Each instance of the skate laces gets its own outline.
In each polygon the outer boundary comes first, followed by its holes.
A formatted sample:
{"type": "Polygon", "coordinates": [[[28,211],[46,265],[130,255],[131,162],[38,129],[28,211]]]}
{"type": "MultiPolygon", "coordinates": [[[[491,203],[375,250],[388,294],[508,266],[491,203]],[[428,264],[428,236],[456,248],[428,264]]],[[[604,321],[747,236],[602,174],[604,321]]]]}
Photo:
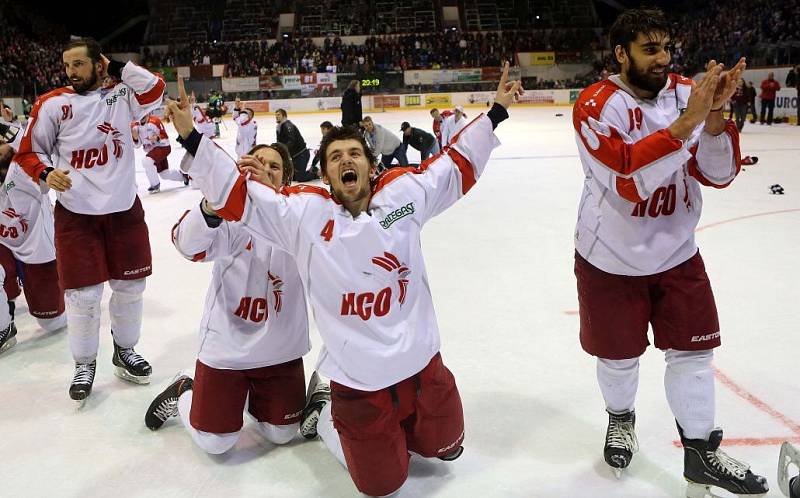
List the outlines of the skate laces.
{"type": "Polygon", "coordinates": [[[73,381],[74,384],[89,384],[93,383],[93,378],[95,374],[94,368],[93,370],[90,364],[77,364],[75,373],[73,381]]]}
{"type": "Polygon", "coordinates": [[[634,430],[633,424],[628,421],[624,421],[612,416],[609,424],[606,445],[613,448],[624,449],[634,453],[638,451],[638,442],[634,430]]]}
{"type": "Polygon", "coordinates": [[[731,457],[721,450],[718,449],[714,451],[706,451],[707,457],[713,468],[716,470],[732,475],[740,480],[744,480],[750,467],[748,464],[737,460],[731,457]]]}
{"type": "Polygon", "coordinates": [[[171,417],[177,415],[177,398],[171,397],[162,401],[154,411],[153,414],[163,422],[164,422],[171,417]]]}
{"type": "Polygon", "coordinates": [[[133,367],[138,366],[142,364],[146,364],[146,361],[137,353],[131,348],[119,348],[119,355],[123,362],[133,367]]]}

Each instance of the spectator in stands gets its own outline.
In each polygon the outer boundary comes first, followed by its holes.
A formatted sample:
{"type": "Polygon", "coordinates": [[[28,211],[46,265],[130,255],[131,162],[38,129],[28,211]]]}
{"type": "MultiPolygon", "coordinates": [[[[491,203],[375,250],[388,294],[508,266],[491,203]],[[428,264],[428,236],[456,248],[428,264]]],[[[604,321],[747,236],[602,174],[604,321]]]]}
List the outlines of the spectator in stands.
{"type": "Polygon", "coordinates": [[[362,120],[361,84],[359,80],[352,80],[349,84],[342,97],[341,107],[342,115],[342,126],[351,126],[358,125],[362,120]]]}
{"type": "Polygon", "coordinates": [[[750,122],[754,124],[757,118],[756,100],[757,92],[752,81],[748,81],[746,91],[748,99],[748,109],[751,114],[751,118],[750,122]]]}
{"type": "Polygon", "coordinates": [[[795,88],[797,92],[797,121],[796,125],[800,127],[800,65],[796,65],[788,74],[786,78],[785,83],[787,88],[795,88]]]}
{"type": "Polygon", "coordinates": [[[413,127],[407,122],[403,122],[400,129],[403,133],[403,144],[406,148],[410,146],[420,152],[420,161],[424,161],[429,157],[438,153],[440,149],[435,136],[420,129],[413,127]]]}
{"type": "Polygon", "coordinates": [[[738,129],[741,132],[745,123],[749,101],[749,98],[745,81],[741,79],[734,94],[731,99],[731,109],[735,117],[735,121],[738,129]]]}
{"type": "MultiPolygon", "coordinates": [[[[326,136],[329,131],[333,128],[333,124],[329,121],[325,121],[320,124],[320,129],[322,140],[326,136]]],[[[318,164],[320,160],[319,148],[315,153],[314,157],[312,161],[312,169],[318,169],[318,164]]]]}
{"type": "Polygon", "coordinates": [[[370,116],[366,116],[361,123],[362,127],[366,130],[366,136],[369,144],[374,151],[375,155],[381,155],[380,161],[381,161],[383,168],[390,168],[394,159],[397,159],[400,166],[407,166],[408,162],[404,146],[398,137],[382,126],[374,123],[370,116]]]}
{"type": "Polygon", "coordinates": [[[288,119],[285,109],[278,109],[275,114],[277,125],[277,142],[286,146],[289,151],[294,167],[294,171],[293,180],[301,182],[310,181],[318,178],[317,172],[312,169],[307,171],[310,155],[305,142],[298,128],[288,119]]]}
{"type": "Polygon", "coordinates": [[[767,79],[763,80],[760,86],[761,90],[761,101],[760,124],[765,124],[765,110],[767,115],[766,124],[771,125],[773,121],[773,117],[776,94],[781,88],[779,83],[774,78],[774,73],[769,71],[767,79]]]}

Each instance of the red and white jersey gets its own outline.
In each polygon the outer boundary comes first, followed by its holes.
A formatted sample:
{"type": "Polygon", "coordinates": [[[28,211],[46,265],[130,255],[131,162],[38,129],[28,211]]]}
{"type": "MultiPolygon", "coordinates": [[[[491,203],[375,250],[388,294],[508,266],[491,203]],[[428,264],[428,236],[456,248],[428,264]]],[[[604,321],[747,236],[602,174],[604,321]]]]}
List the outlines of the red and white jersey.
{"type": "Polygon", "coordinates": [[[138,121],[131,123],[132,128],[137,130],[139,138],[138,143],[135,140],[135,145],[141,145],[145,152],[149,152],[157,147],[169,147],[170,143],[168,135],[164,126],[160,119],[154,116],[149,116],[148,121],[143,125],[138,121]]]}
{"type": "Polygon", "coordinates": [[[31,112],[30,121],[15,159],[30,176],[38,182],[40,173],[49,166],[62,170],[69,170],[73,188],[57,195],[58,201],[72,212],[93,215],[99,215],[124,211],[132,206],[136,193],[134,152],[130,123],[160,106],[165,86],[164,81],[145,69],[129,62],[122,68],[122,82],[112,86],[78,94],[69,86],[47,93],[38,99],[31,112]]]}
{"type": "Polygon", "coordinates": [[[11,162],[0,195],[0,242],[12,251],[16,259],[29,264],[46,263],[55,260],[54,233],[54,220],[51,202],[47,193],[42,193],[40,186],[31,179],[16,162],[11,162]]]}
{"type": "Polygon", "coordinates": [[[616,74],[583,90],[573,108],[573,126],[585,177],[575,236],[576,250],[590,263],[606,272],[623,275],[650,275],[670,269],[692,257],[697,251],[694,234],[702,209],[701,184],[718,188],[726,187],[739,172],[741,163],[738,132],[733,122],[728,121],[724,132],[716,137],[708,134],[700,124],[686,142],[674,138],[667,129],[686,108],[692,81],[671,73],[667,83],[653,100],[637,99],[616,74]]]}
{"type": "Polygon", "coordinates": [[[204,111],[199,105],[195,104],[192,108],[192,114],[195,125],[199,132],[210,138],[212,138],[215,134],[215,126],[211,118],[206,115],[204,111]]]}
{"type": "Polygon", "coordinates": [[[441,129],[441,140],[443,145],[449,144],[459,131],[469,123],[462,115],[461,119],[456,120],[456,115],[453,114],[443,119],[441,129]]]}
{"type": "Polygon", "coordinates": [[[237,111],[235,108],[233,112],[234,120],[238,126],[238,130],[236,142],[236,153],[239,158],[246,154],[256,145],[257,135],[257,123],[255,119],[250,117],[249,113],[237,111]]]}
{"type": "Polygon", "coordinates": [[[441,141],[442,136],[441,129],[443,121],[448,117],[454,114],[454,112],[450,110],[445,110],[440,112],[440,116],[442,119],[442,121],[433,120],[432,130],[433,130],[435,136],[439,142],[440,150],[443,145],[441,141]]]}
{"type": "Polygon", "coordinates": [[[206,299],[205,309],[201,322],[199,360],[212,368],[243,370],[279,364],[299,358],[310,350],[307,304],[295,261],[289,254],[274,248],[260,240],[255,240],[239,225],[224,221],[216,229],[207,226],[199,205],[184,214],[172,230],[172,241],[182,255],[192,261],[214,261],[213,274],[206,299]]]}
{"type": "Polygon", "coordinates": [[[440,348],[440,337],[421,248],[420,232],[426,222],[453,204],[470,190],[483,171],[493,149],[499,144],[488,117],[481,115],[462,131],[453,145],[416,168],[394,168],[375,179],[368,209],[355,218],[323,188],[307,185],[285,187],[278,191],[242,176],[231,158],[209,140],[203,139],[193,161],[184,165],[195,182],[218,213],[227,220],[238,220],[253,237],[293,254],[324,343],[317,366],[321,374],[351,388],[373,391],[392,385],[421,371],[440,348]]]}

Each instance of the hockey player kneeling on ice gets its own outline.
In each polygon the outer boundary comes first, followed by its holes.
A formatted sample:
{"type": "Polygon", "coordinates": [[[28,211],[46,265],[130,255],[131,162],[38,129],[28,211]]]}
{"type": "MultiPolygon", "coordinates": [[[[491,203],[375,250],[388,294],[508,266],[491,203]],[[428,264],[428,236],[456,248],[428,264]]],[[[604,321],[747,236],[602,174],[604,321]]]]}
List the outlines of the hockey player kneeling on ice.
{"type": "Polygon", "coordinates": [[[167,133],[160,119],[155,116],[147,114],[138,121],[134,121],[131,126],[131,130],[134,146],[143,148],[146,154],[142,160],[142,166],[150,184],[147,192],[156,193],[160,191],[160,178],[183,183],[188,186],[189,177],[178,170],[169,169],[168,157],[171,151],[171,147],[167,133]]]}
{"type": "Polygon", "coordinates": [[[26,300],[29,312],[46,332],[51,332],[61,329],[68,324],[65,312],[64,293],[59,284],[55,258],[54,231],[52,208],[48,195],[41,190],[11,158],[22,137],[21,131],[14,142],[0,145],[0,181],[4,182],[0,193],[0,265],[3,271],[3,286],[5,298],[0,297],[0,353],[14,346],[16,342],[16,329],[14,322],[15,298],[22,292],[17,282],[23,279],[26,300]],[[1,304],[8,301],[8,310],[1,304]]]}
{"type": "MultiPolygon", "coordinates": [[[[334,128],[326,134],[320,146],[322,178],[333,190],[303,184],[277,190],[241,175],[238,166],[221,150],[193,129],[189,110],[171,101],[167,103],[185,148],[195,157],[187,170],[219,216],[239,223],[256,239],[294,255],[324,343],[318,361],[319,374],[330,378],[331,402],[323,406],[325,388],[312,378],[307,416],[320,418],[316,429],[333,454],[346,466],[357,488],[367,495],[383,496],[397,491],[407,479],[410,451],[423,457],[453,460],[461,454],[464,431],[462,404],[453,375],[445,366],[440,352],[439,333],[420,245],[421,226],[465,195],[482,173],[493,149],[500,144],[492,130],[508,116],[506,109],[522,90],[519,82],[508,82],[508,66],[503,71],[494,107],[465,128],[455,143],[421,168],[396,168],[370,182],[375,160],[362,135],[351,127],[334,128]]],[[[246,168],[256,166],[256,158],[245,156],[237,165],[246,168]]]]}
{"type": "Polygon", "coordinates": [[[800,498],[800,475],[789,476],[790,466],[793,466],[795,474],[800,470],[800,451],[789,442],[784,442],[781,448],[778,467],[778,478],[779,486],[783,494],[790,498],[800,498]]]}
{"type": "Polygon", "coordinates": [[[56,258],[60,284],[65,291],[70,348],[75,362],[75,370],[69,393],[72,399],[83,400],[92,392],[99,343],[100,313],[104,284],[107,280],[112,290],[109,307],[114,348],[113,361],[116,375],[125,380],[139,384],[148,384],[152,367],[133,349],[140,338],[145,277],[151,274],[152,264],[148,232],[141,203],[136,194],[135,161],[130,124],[160,106],[165,86],[163,79],[131,62],[123,63],[102,56],[100,44],[91,39],[79,39],[68,43],[62,54],[65,70],[72,85],[45,94],[38,99],[31,113],[31,120],[15,159],[27,174],[43,188],[48,187],[58,192],[54,214],[56,258]],[[103,87],[102,80],[109,75],[118,83],[103,87]]]}
{"type": "Polygon", "coordinates": [[[648,324],[652,325],[656,347],[666,352],[665,390],[684,448],[684,477],[689,481],[688,496],[702,497],[715,485],[738,495],[762,494],[769,490],[765,478],[752,473],[747,465],[728,456],[719,449],[723,431],[715,427],[713,348],[720,345],[719,323],[712,289],[693,235],[703,207],[700,185],[723,188],[733,181],[740,169],[739,133],[734,123],[723,119],[722,105],[732,95],[745,67],[744,58],[728,71],[711,60],[706,77],[697,83],[666,71],[669,64],[669,25],[660,10],[639,9],[622,12],[610,30],[610,40],[622,72],[583,90],[573,109],[573,122],[585,179],[575,236],[575,272],[578,290],[581,345],[585,351],[597,357],[597,376],[609,416],[604,452],[605,461],[618,473],[629,465],[638,447],[635,431],[634,402],[638,384],[639,358],[648,346],[648,324]]]}
{"type": "MultiPolygon", "coordinates": [[[[219,454],[231,449],[239,438],[245,407],[257,422],[258,431],[274,444],[286,444],[297,434],[305,402],[305,386],[302,356],[310,350],[306,300],[295,260],[291,255],[251,236],[241,225],[223,221],[204,198],[199,205],[183,214],[172,232],[172,240],[179,252],[190,261],[214,261],[213,274],[200,327],[200,346],[194,379],[184,376],[178,378],[152,402],[145,416],[145,424],[152,430],[159,429],[169,417],[178,415],[196,443],[208,453],[219,454]]],[[[278,189],[290,183],[293,169],[287,149],[282,144],[257,145],[244,156],[254,159],[241,173],[270,188],[278,189]]]]}

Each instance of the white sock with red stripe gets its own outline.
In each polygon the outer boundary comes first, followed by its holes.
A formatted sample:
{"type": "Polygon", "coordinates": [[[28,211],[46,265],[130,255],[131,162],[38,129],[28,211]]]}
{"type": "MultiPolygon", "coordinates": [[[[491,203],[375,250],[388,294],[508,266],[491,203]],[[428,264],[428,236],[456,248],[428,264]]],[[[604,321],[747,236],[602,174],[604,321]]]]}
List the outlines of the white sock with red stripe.
{"type": "Polygon", "coordinates": [[[331,404],[329,401],[321,410],[317,425],[317,433],[323,441],[328,449],[346,469],[347,466],[338,432],[335,428],[333,424],[331,409],[331,404]]]}
{"type": "Polygon", "coordinates": [[[178,414],[184,426],[198,446],[208,453],[217,455],[224,453],[232,448],[239,439],[240,431],[229,433],[216,434],[197,430],[190,424],[190,414],[193,396],[191,389],[182,394],[178,400],[178,414]]]}
{"type": "Polygon", "coordinates": [[[670,349],[665,352],[665,359],[667,363],[664,380],[666,397],[674,416],[684,432],[684,436],[688,439],[700,439],[707,440],[714,427],[715,405],[714,374],[711,365],[713,357],[713,350],[694,351],[679,351],[670,349]]]}
{"type": "Polygon", "coordinates": [[[597,358],[597,379],[608,411],[615,414],[620,414],[634,409],[635,400],[639,378],[639,357],[629,359],[613,360],[597,358]]]}

